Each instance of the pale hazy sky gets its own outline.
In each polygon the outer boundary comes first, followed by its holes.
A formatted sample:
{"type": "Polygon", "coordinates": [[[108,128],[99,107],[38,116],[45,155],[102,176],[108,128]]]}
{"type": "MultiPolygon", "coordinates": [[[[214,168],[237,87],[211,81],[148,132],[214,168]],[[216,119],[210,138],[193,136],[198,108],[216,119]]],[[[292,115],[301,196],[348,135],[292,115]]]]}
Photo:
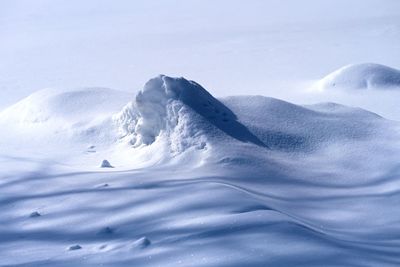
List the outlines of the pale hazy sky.
{"type": "Polygon", "coordinates": [[[139,89],[150,78],[161,73],[173,76],[182,76],[197,81],[214,94],[221,96],[235,94],[261,94],[293,100],[298,94],[290,94],[293,88],[317,79],[342,66],[351,63],[374,62],[400,68],[400,0],[341,0],[331,1],[309,0],[262,0],[244,1],[222,0],[217,1],[205,0],[180,1],[176,0],[145,1],[55,0],[0,0],[0,109],[37,90],[49,87],[68,88],[92,86],[99,86],[131,91],[139,89]]]}

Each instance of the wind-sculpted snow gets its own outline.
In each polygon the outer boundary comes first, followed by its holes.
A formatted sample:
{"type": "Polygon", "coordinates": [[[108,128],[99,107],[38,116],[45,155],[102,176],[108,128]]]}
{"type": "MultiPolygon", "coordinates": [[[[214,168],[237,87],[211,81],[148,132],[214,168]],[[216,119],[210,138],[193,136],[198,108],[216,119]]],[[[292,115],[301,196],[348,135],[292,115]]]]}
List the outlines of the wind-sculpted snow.
{"type": "Polygon", "coordinates": [[[321,80],[318,85],[322,89],[330,89],[334,88],[349,89],[400,89],[400,71],[390,67],[378,64],[370,63],[366,63],[360,64],[349,65],[341,68],[328,75],[321,80]]]}
{"type": "Polygon", "coordinates": [[[273,149],[277,150],[292,151],[307,151],[329,145],[336,144],[343,144],[359,140],[364,140],[376,134],[377,126],[384,122],[380,116],[361,109],[346,107],[341,105],[329,103],[316,105],[302,106],[292,104],[281,100],[259,96],[236,96],[222,99],[223,104],[224,103],[239,115],[239,121],[243,122],[246,126],[266,144],[273,149]]]}
{"type": "MultiPolygon", "coordinates": [[[[183,78],[173,78],[162,75],[147,82],[142,91],[138,93],[134,101],[126,106],[116,119],[120,125],[123,136],[127,136],[131,139],[131,143],[136,146],[152,144],[158,136],[164,134],[178,142],[188,142],[193,141],[201,136],[207,136],[218,135],[215,128],[219,129],[225,134],[238,140],[244,142],[248,142],[265,147],[265,145],[242,124],[237,119],[236,115],[228,108],[198,84],[183,78]]],[[[204,145],[204,141],[197,144],[201,146],[204,145]]],[[[181,148],[185,147],[180,145],[181,148]]]]}
{"type": "MultiPolygon", "coordinates": [[[[18,138],[17,147],[35,145],[42,151],[51,152],[53,146],[63,146],[56,153],[67,152],[72,148],[83,150],[91,154],[111,153],[125,164],[130,161],[147,165],[166,163],[170,163],[172,158],[184,152],[198,150],[194,154],[183,156],[190,162],[195,163],[212,155],[216,161],[227,162],[247,162],[254,156],[250,162],[260,162],[258,153],[263,154],[269,149],[291,152],[305,152],[336,144],[345,145],[355,140],[365,140],[375,135],[386,121],[375,114],[359,109],[330,104],[314,106],[299,106],[280,100],[259,96],[249,96],[231,97],[218,100],[197,83],[181,78],[173,78],[161,75],[147,82],[134,98],[128,94],[109,89],[97,88],[76,90],[69,92],[59,92],[52,90],[43,90],[28,97],[0,113],[0,124],[10,129],[11,134],[2,133],[3,145],[13,147],[13,139],[18,138]],[[224,156],[226,146],[251,148],[252,153],[244,160],[240,157],[224,156]]],[[[181,159],[176,158],[174,162],[178,164],[181,159]]],[[[91,163],[98,166],[101,162],[91,163]]],[[[105,154],[103,158],[110,158],[105,154]]]]}
{"type": "Polygon", "coordinates": [[[112,90],[76,91],[72,93],[51,93],[43,91],[25,99],[0,114],[1,135],[0,142],[0,206],[2,213],[0,220],[0,250],[1,266],[300,266],[399,266],[400,229],[398,208],[400,187],[400,124],[365,110],[331,103],[302,106],[263,96],[238,96],[216,99],[197,83],[180,78],[160,76],[149,81],[135,98],[112,90]]]}

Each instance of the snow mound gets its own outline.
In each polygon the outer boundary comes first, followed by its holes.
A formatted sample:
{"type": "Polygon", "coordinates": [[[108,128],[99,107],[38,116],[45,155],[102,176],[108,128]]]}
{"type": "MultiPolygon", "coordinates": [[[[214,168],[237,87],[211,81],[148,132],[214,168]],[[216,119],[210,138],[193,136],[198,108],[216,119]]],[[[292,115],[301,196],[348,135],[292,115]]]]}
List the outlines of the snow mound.
{"type": "Polygon", "coordinates": [[[126,102],[129,96],[128,94],[118,91],[106,88],[94,88],[82,88],[66,91],[61,91],[54,89],[43,89],[29,96],[3,111],[0,115],[0,118],[5,118],[21,123],[42,123],[50,121],[56,121],[64,123],[70,122],[74,123],[91,120],[103,115],[107,115],[111,112],[117,112],[126,102]]]}
{"type": "Polygon", "coordinates": [[[100,166],[102,168],[114,168],[110,163],[108,160],[103,160],[100,166]]]}
{"type": "Polygon", "coordinates": [[[248,143],[252,143],[261,146],[266,146],[242,124],[237,120],[237,116],[227,107],[209,93],[197,83],[181,78],[173,78],[161,75],[147,82],[142,90],[137,94],[135,99],[124,108],[115,118],[120,128],[120,132],[122,137],[126,138],[136,147],[143,145],[149,145],[155,142],[158,137],[167,137],[173,147],[177,150],[182,150],[190,146],[196,146],[203,149],[207,138],[220,136],[225,134],[237,140],[248,143]]]}
{"type": "MultiPolygon", "coordinates": [[[[267,151],[292,152],[305,152],[322,148],[336,144],[347,144],[351,141],[366,140],[375,136],[385,124],[385,120],[375,114],[361,109],[351,108],[331,103],[314,106],[300,106],[277,99],[259,96],[239,96],[217,99],[195,82],[181,78],[173,78],[161,75],[147,82],[130,103],[127,99],[132,99],[129,94],[102,88],[95,88],[64,92],[59,92],[52,90],[43,90],[28,97],[0,113],[0,127],[8,130],[0,133],[0,145],[4,151],[17,151],[24,148],[44,157],[58,158],[64,161],[64,155],[84,155],[84,163],[105,168],[112,168],[111,162],[119,169],[132,165],[139,167],[182,164],[194,166],[200,166],[209,162],[238,165],[264,164],[262,159],[267,151]]],[[[79,156],[66,159],[70,163],[81,164],[79,156]]]]}
{"type": "Polygon", "coordinates": [[[318,84],[320,89],[342,88],[357,89],[389,89],[400,88],[400,71],[390,67],[378,64],[370,63],[348,65],[337,70],[323,78],[318,84]]]}
{"type": "Polygon", "coordinates": [[[286,151],[307,151],[320,148],[329,145],[341,143],[343,144],[367,139],[374,135],[381,127],[385,120],[373,113],[359,108],[354,108],[332,103],[326,103],[314,105],[302,106],[293,104],[288,102],[273,98],[261,96],[231,96],[220,100],[238,115],[238,119],[242,123],[264,143],[273,150],[286,151]]]}
{"type": "Polygon", "coordinates": [[[47,89],[41,90],[23,99],[15,104],[0,112],[0,127],[9,131],[0,133],[0,138],[4,149],[6,148],[14,150],[20,147],[31,147],[35,146],[35,152],[38,149],[44,153],[52,153],[54,147],[62,144],[64,146],[62,150],[69,150],[73,149],[85,150],[79,146],[85,145],[88,148],[86,153],[95,153],[97,149],[115,142],[116,138],[116,131],[113,127],[112,115],[121,110],[131,97],[128,93],[106,88],[80,88],[65,90],[47,89]]]}

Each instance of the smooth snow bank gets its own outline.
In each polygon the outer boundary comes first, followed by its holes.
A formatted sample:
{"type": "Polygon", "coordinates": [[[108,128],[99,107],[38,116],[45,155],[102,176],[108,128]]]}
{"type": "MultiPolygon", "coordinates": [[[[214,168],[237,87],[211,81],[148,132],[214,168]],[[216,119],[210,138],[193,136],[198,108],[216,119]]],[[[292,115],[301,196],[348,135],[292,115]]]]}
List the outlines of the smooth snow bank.
{"type": "Polygon", "coordinates": [[[71,124],[95,119],[101,117],[107,116],[112,112],[116,112],[126,103],[130,96],[128,93],[123,92],[106,88],[83,88],[67,91],[62,91],[54,89],[44,89],[36,92],[1,112],[0,117],[1,120],[7,120],[11,123],[41,123],[49,121],[71,124]]]}
{"type": "Polygon", "coordinates": [[[277,99],[261,96],[234,96],[221,99],[222,102],[237,114],[240,121],[264,143],[268,145],[271,149],[281,151],[295,151],[304,152],[332,145],[343,144],[350,142],[354,142],[370,138],[380,131],[386,120],[375,114],[359,108],[354,108],[332,103],[324,103],[316,105],[301,106],[277,99]]]}
{"type": "Polygon", "coordinates": [[[378,64],[370,63],[366,63],[362,64],[356,64],[343,67],[324,77],[318,84],[320,89],[342,88],[347,89],[393,89],[400,88],[400,71],[390,67],[378,64]]]}

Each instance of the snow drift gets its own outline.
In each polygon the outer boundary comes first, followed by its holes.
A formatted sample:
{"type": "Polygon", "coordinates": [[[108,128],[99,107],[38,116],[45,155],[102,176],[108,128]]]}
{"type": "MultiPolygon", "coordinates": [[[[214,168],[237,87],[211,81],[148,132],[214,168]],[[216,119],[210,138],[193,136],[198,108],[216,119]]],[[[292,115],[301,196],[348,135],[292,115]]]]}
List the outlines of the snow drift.
{"type": "Polygon", "coordinates": [[[331,103],[305,107],[272,98],[260,96],[240,96],[224,98],[218,100],[197,83],[183,78],[173,78],[161,75],[148,82],[132,101],[118,114],[114,118],[119,128],[121,138],[129,142],[135,147],[148,146],[161,139],[166,140],[175,152],[181,152],[190,147],[204,148],[206,145],[210,146],[219,147],[232,142],[236,145],[254,145],[254,150],[260,150],[265,153],[264,149],[269,148],[286,151],[305,151],[318,148],[319,146],[363,138],[373,135],[376,127],[383,122],[382,118],[375,114],[361,109],[347,107],[331,103]]]}
{"type": "Polygon", "coordinates": [[[27,123],[38,124],[48,122],[54,123],[75,124],[81,122],[87,122],[91,120],[101,118],[107,116],[113,112],[117,112],[128,100],[131,96],[127,93],[107,88],[93,87],[91,88],[79,88],[68,91],[64,91],[53,89],[44,89],[34,93],[1,112],[0,117],[3,120],[8,120],[9,124],[18,123],[27,123]]]}
{"type": "Polygon", "coordinates": [[[93,89],[68,92],[41,91],[23,100],[0,113],[0,205],[2,212],[0,227],[0,256],[5,266],[203,266],[399,266],[399,214],[396,210],[399,202],[399,124],[362,109],[331,103],[303,106],[264,96],[236,96],[217,99],[195,82],[161,75],[149,81],[135,97],[109,89],[93,89]]]}
{"type": "Polygon", "coordinates": [[[365,63],[363,64],[356,64],[343,67],[324,77],[319,83],[319,87],[322,89],[342,88],[355,89],[393,89],[400,88],[400,71],[390,67],[378,64],[370,63],[365,63]]]}
{"type": "Polygon", "coordinates": [[[128,139],[136,147],[142,145],[149,145],[153,143],[157,137],[166,135],[170,140],[172,145],[180,151],[191,145],[195,145],[199,147],[204,147],[207,137],[220,135],[222,133],[232,138],[243,142],[247,142],[262,146],[266,146],[242,124],[237,119],[236,115],[227,107],[209,93],[197,83],[181,78],[173,78],[161,75],[146,83],[143,89],[136,95],[135,100],[128,104],[115,118],[119,125],[122,136],[128,139]]]}
{"type": "Polygon", "coordinates": [[[276,99],[260,96],[238,96],[219,99],[214,97],[198,83],[182,78],[174,78],[162,75],[149,80],[130,102],[126,104],[132,97],[128,94],[106,88],[92,88],[62,92],[51,90],[42,90],[24,99],[0,113],[0,126],[9,128],[11,134],[2,133],[3,146],[29,147],[35,144],[47,153],[55,146],[65,146],[58,153],[74,148],[90,154],[96,166],[105,158],[109,158],[113,153],[112,162],[118,165],[133,162],[140,164],[147,162],[153,164],[170,163],[172,158],[189,150],[193,154],[185,158],[192,158],[191,162],[198,162],[200,153],[202,159],[212,157],[211,161],[226,161],[226,153],[230,154],[228,162],[237,162],[243,152],[242,147],[251,147],[252,153],[248,153],[246,162],[253,157],[256,161],[270,150],[286,152],[305,152],[337,144],[345,144],[352,140],[364,140],[375,135],[386,121],[375,114],[361,109],[347,107],[332,103],[307,106],[300,106],[276,99]],[[18,139],[18,145],[11,140],[18,139]],[[100,158],[100,151],[106,153],[100,158]],[[231,147],[227,153],[225,147],[231,147]],[[234,147],[238,148],[236,153],[234,147]]]}

